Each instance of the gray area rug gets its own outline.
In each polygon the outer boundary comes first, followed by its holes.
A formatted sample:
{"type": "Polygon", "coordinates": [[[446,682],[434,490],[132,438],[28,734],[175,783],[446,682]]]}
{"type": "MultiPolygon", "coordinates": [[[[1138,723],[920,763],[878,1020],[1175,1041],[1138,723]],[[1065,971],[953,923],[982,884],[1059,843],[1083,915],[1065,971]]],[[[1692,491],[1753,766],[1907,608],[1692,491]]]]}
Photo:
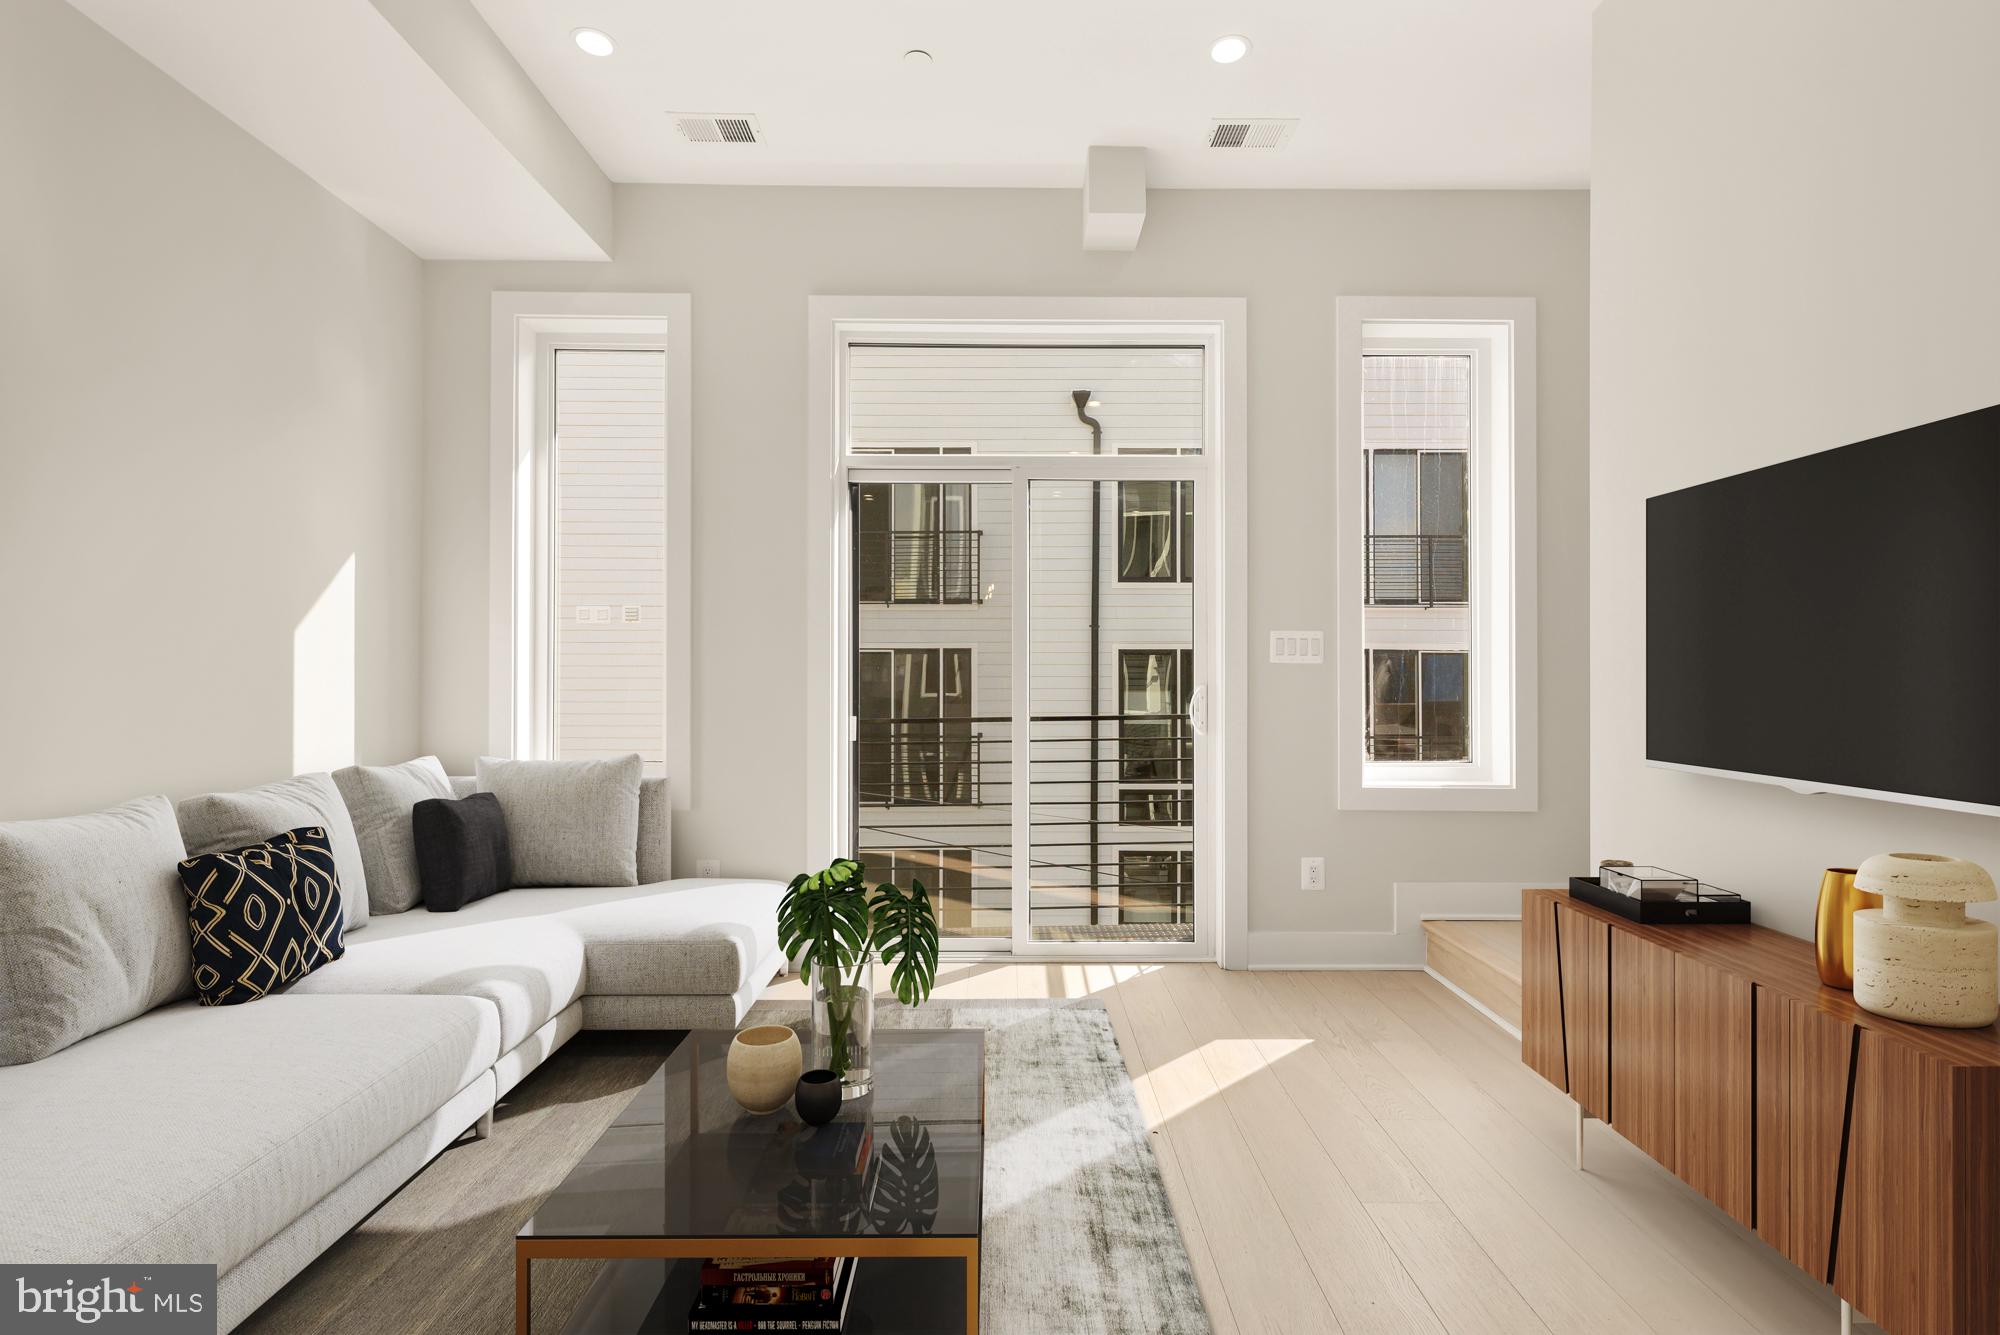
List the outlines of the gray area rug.
{"type": "MultiPolygon", "coordinates": [[[[1098,1000],[934,1000],[914,1009],[878,1002],[876,1026],[986,1029],[987,1131],[981,1271],[982,1328],[986,1335],[1206,1335],[1211,1329],[1107,1012],[1098,1000]]],[[[767,1002],[756,1005],[745,1022],[807,1025],[806,1008],[799,1003],[767,1002]]]]}

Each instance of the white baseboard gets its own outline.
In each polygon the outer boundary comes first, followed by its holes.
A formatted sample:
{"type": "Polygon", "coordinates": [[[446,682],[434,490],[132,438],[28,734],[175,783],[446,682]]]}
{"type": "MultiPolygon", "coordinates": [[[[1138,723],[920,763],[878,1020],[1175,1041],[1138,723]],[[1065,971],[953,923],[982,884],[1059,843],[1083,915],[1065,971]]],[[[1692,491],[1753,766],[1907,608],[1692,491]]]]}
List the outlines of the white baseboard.
{"type": "Polygon", "coordinates": [[[1248,943],[1248,966],[1253,970],[1424,969],[1425,951],[1422,923],[1427,919],[1519,919],[1522,890],[1534,885],[1560,884],[1560,878],[1537,881],[1507,882],[1396,883],[1392,888],[1391,925],[1377,930],[1288,932],[1284,931],[1251,931],[1248,943]]]}

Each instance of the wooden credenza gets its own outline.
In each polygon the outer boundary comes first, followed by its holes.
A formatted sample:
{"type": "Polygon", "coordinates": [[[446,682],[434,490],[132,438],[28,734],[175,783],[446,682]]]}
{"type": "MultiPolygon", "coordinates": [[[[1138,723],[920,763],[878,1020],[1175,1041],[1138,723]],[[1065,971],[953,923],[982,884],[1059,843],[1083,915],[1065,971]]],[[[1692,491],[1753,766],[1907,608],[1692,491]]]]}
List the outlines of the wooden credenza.
{"type": "Polygon", "coordinates": [[[1726,1211],[1893,1335],[1962,1335],[2000,1331],[2000,1031],[1934,1029],[1887,1020],[1860,1009],[1849,993],[1820,985],[1811,944],[1758,926],[1652,926],[1633,923],[1553,890],[1529,889],[1523,894],[1522,1051],[1526,1064],[1726,1211]]]}

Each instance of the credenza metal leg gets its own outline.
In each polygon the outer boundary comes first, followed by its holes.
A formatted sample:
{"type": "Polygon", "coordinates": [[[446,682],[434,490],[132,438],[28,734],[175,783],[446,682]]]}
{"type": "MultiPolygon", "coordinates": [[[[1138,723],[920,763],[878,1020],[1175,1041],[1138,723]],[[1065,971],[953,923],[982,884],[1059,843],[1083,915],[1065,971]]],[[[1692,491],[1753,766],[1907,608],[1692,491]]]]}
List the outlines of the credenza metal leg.
{"type": "Polygon", "coordinates": [[[1840,1317],[1841,1335],[1853,1335],[1854,1325],[1854,1310],[1851,1304],[1845,1300],[1840,1301],[1840,1317]]]}
{"type": "Polygon", "coordinates": [[[1586,1116],[1580,1103],[1573,1103],[1574,1123],[1574,1158],[1576,1171],[1584,1171],[1584,1125],[1586,1116]]]}

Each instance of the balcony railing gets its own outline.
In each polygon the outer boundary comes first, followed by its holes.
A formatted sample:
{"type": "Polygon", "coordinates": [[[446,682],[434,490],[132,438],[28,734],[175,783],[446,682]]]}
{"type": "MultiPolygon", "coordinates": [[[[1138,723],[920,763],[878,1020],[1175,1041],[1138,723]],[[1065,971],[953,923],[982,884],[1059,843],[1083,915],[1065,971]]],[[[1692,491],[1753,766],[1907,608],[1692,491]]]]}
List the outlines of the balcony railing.
{"type": "Polygon", "coordinates": [[[863,533],[857,538],[856,581],[859,601],[893,604],[976,604],[983,601],[981,574],[981,530],[945,529],[880,531],[863,533]]]}
{"type": "Polygon", "coordinates": [[[1465,605],[1468,601],[1469,576],[1467,542],[1463,535],[1369,535],[1367,539],[1367,601],[1370,605],[1409,606],[1465,605]]]}
{"type": "Polygon", "coordinates": [[[1013,868],[1018,860],[1028,865],[1030,937],[1038,941],[1191,942],[1195,932],[1194,763],[1199,740],[1185,716],[1032,715],[1027,719],[1030,772],[1018,783],[1012,770],[1016,719],[1005,714],[941,720],[858,718],[852,750],[856,793],[854,848],[871,868],[912,867],[937,899],[944,937],[1006,937],[1011,929],[1013,868]],[[1017,800],[1027,803],[1028,846],[1015,847],[1013,822],[1017,800]]]}

